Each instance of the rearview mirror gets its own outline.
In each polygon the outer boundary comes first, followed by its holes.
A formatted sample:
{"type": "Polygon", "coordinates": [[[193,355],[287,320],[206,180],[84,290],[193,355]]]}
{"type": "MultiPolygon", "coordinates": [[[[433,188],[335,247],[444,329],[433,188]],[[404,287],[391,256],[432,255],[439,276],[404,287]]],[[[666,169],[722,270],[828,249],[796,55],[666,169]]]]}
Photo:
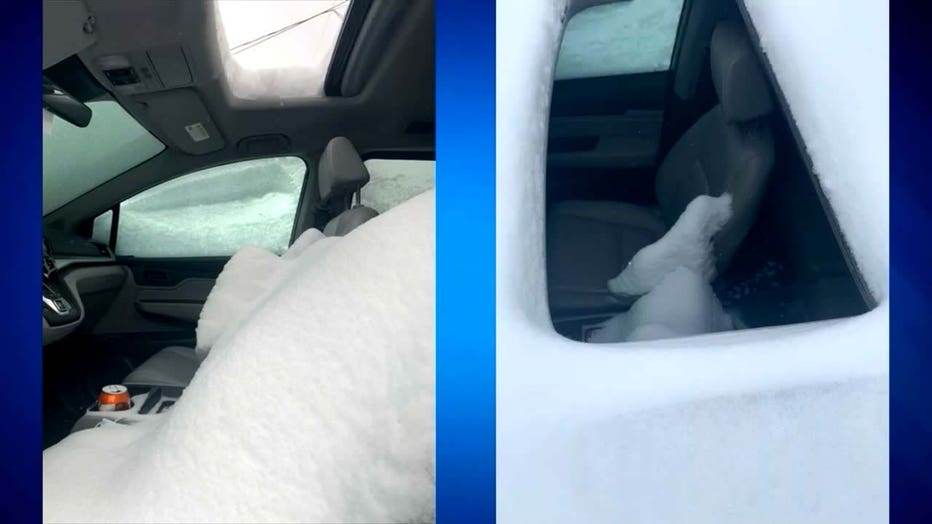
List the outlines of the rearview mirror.
{"type": "Polygon", "coordinates": [[[92,116],[92,111],[90,107],[57,88],[50,83],[44,82],[42,99],[44,107],[53,114],[69,122],[74,125],[82,128],[88,126],[92,116]]]}

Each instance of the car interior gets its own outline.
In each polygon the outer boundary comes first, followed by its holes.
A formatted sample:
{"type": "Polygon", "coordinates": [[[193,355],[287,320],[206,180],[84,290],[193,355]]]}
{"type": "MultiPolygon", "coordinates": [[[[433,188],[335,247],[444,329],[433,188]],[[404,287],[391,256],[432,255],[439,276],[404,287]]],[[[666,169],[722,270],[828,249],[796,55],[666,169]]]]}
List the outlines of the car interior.
{"type": "Polygon", "coordinates": [[[628,309],[635,299],[611,295],[606,285],[641,249],[663,236],[694,196],[732,194],[732,218],[712,239],[717,275],[711,286],[738,329],[789,324],[851,316],[866,312],[876,305],[854,264],[781,93],[742,6],[733,0],[644,2],[635,0],[587,7],[568,19],[552,91],[547,149],[546,246],[549,307],[555,330],[569,338],[585,342],[601,322],[628,309]],[[654,45],[662,59],[648,64],[620,64],[610,71],[611,52],[578,41],[612,23],[615,15],[628,17],[628,29],[642,56],[654,45]]]}
{"type": "MultiPolygon", "coordinates": [[[[131,410],[135,418],[166,411],[180,396],[201,362],[194,349],[197,318],[218,275],[237,248],[250,243],[281,253],[310,227],[340,237],[380,213],[368,205],[366,192],[377,182],[373,161],[432,161],[434,157],[434,46],[433,1],[343,0],[304,3],[292,16],[296,23],[265,31],[244,42],[233,40],[232,21],[215,1],[86,1],[44,3],[43,68],[47,128],[43,150],[43,391],[44,449],[76,430],[98,424],[101,414],[93,408],[102,385],[123,384],[142,401],[131,410]],[[308,34],[326,48],[319,77],[303,76],[296,87],[273,83],[268,93],[237,88],[237,57],[291,40],[296,57],[312,54],[297,36],[303,23],[331,24],[308,34]]],[[[263,72],[264,78],[279,81],[286,76],[263,72]]]]}

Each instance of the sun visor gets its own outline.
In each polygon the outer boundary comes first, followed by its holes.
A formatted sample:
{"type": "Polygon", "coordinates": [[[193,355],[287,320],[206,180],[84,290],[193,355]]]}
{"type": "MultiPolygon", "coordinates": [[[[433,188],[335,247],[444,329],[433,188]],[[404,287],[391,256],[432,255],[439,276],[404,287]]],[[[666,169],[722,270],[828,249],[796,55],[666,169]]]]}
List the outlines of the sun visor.
{"type": "Polygon", "coordinates": [[[83,1],[69,1],[67,2],[43,2],[42,8],[43,16],[43,69],[47,69],[68,57],[78,53],[97,42],[96,21],[90,14],[83,1]]]}
{"type": "Polygon", "coordinates": [[[146,108],[147,121],[155,126],[167,140],[186,153],[198,155],[216,151],[225,147],[225,142],[198,94],[191,89],[176,89],[132,97],[136,101],[145,104],[146,108]]]}

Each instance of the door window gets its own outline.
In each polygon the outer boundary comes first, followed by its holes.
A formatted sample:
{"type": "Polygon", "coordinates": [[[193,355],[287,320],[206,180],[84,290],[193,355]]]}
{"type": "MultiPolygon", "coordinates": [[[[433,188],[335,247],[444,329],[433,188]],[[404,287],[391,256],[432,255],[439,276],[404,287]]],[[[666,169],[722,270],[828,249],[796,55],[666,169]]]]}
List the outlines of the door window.
{"type": "MultiPolygon", "coordinates": [[[[306,163],[296,156],[243,161],[211,168],[185,175],[149,189],[121,203],[119,209],[115,251],[117,255],[154,258],[228,256],[247,245],[264,248],[280,254],[286,250],[290,240],[296,212],[306,173],[306,163]]],[[[94,219],[93,238],[103,240],[108,238],[113,215],[109,211],[94,219]]]]}

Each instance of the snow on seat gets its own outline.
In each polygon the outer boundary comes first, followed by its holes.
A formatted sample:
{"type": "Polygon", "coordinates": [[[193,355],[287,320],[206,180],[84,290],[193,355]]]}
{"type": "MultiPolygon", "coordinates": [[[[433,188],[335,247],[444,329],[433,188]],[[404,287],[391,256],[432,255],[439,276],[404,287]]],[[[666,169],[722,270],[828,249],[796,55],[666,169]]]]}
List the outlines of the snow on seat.
{"type": "Polygon", "coordinates": [[[281,279],[244,322],[225,333],[212,348],[182,398],[170,412],[134,426],[113,425],[77,432],[43,453],[43,515],[45,522],[166,522],[170,521],[217,522],[272,521],[277,522],[423,522],[434,518],[434,207],[432,190],[367,223],[318,256],[295,259],[289,277],[281,279]]]}

